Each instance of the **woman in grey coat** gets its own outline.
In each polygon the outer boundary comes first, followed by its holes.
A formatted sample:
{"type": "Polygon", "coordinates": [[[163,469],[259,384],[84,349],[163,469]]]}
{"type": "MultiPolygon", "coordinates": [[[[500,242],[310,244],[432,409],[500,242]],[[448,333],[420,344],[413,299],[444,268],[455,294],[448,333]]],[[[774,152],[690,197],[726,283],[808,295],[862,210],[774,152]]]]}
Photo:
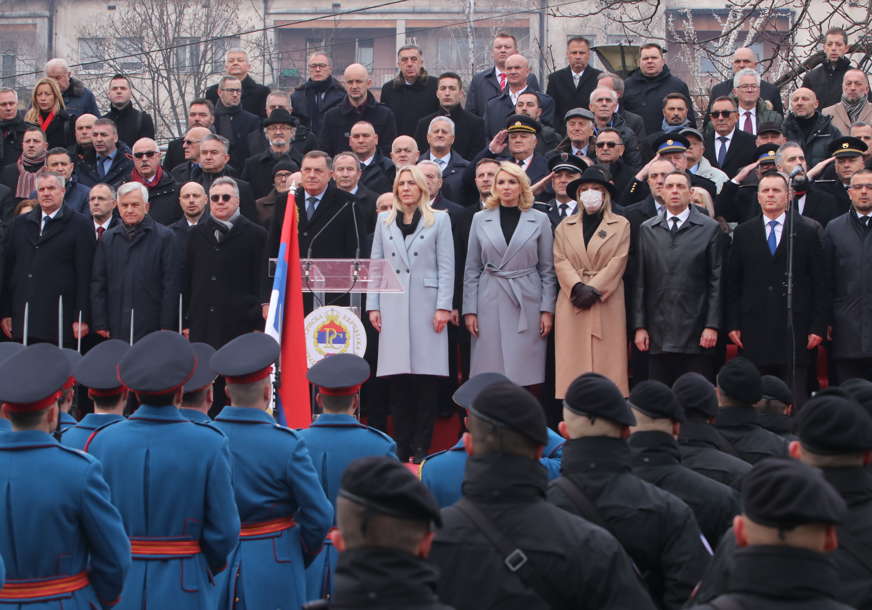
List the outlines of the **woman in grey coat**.
{"type": "Polygon", "coordinates": [[[552,330],[556,288],[552,248],[553,238],[550,221],[547,215],[532,208],[533,198],[528,177],[521,167],[512,163],[502,162],[495,178],[492,193],[485,203],[485,209],[474,215],[470,230],[464,278],[463,311],[465,324],[472,336],[470,376],[485,372],[499,372],[521,386],[537,386],[544,382],[547,336],[552,330]]]}
{"type": "Polygon", "coordinates": [[[399,458],[404,461],[413,456],[418,461],[428,454],[434,421],[437,413],[438,377],[448,376],[448,338],[446,328],[452,308],[454,273],[454,249],[450,219],[446,212],[433,210],[429,204],[430,197],[425,179],[416,167],[405,167],[398,170],[394,181],[392,210],[378,215],[370,258],[390,261],[406,292],[368,295],[369,320],[379,333],[377,377],[390,376],[390,398],[399,458]]]}

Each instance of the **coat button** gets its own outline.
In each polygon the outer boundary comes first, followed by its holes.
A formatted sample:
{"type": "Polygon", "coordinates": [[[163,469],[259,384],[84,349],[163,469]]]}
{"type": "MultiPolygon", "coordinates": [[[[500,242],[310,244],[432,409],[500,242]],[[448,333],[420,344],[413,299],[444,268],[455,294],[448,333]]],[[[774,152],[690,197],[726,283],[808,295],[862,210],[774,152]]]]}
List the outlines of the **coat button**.
{"type": "Polygon", "coordinates": [[[421,234],[420,239],[424,239],[424,236],[422,235],[421,234]]]}
{"type": "Polygon", "coordinates": [[[407,268],[406,273],[410,273],[410,269],[409,271],[407,268]]]}
{"type": "Polygon", "coordinates": [[[32,278],[32,274],[28,273],[27,277],[30,278],[32,278]]]}
{"type": "Polygon", "coordinates": [[[391,237],[390,235],[389,240],[392,240],[392,236],[391,237]]]}
{"type": "Polygon", "coordinates": [[[215,275],[212,275],[211,278],[212,281],[216,281],[216,279],[217,279],[215,275]]]}
{"type": "Polygon", "coordinates": [[[392,256],[395,256],[395,253],[392,253],[392,256]]]}
{"type": "Polygon", "coordinates": [[[396,271],[397,275],[398,273],[399,275],[400,271],[398,268],[396,271]]]}
{"type": "Polygon", "coordinates": [[[415,251],[414,256],[418,256],[418,253],[416,252],[415,251]]]}
{"type": "Polygon", "coordinates": [[[215,310],[214,306],[210,306],[209,310],[211,314],[215,310]]]}

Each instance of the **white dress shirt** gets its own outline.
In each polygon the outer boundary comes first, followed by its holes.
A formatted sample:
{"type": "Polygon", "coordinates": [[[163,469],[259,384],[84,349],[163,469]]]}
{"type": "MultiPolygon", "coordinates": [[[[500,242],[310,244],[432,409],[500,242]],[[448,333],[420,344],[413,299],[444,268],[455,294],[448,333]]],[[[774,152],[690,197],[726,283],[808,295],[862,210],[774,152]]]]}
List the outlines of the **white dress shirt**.
{"type": "Polygon", "coordinates": [[[739,113],[739,119],[737,124],[737,128],[743,129],[746,118],[746,113],[750,113],[750,117],[752,125],[752,133],[756,135],[757,131],[757,127],[756,106],[750,109],[744,109],[740,105],[738,115],[739,113]]]}
{"type": "Polygon", "coordinates": [[[688,218],[690,214],[690,207],[688,206],[684,211],[677,215],[672,215],[664,206],[665,212],[665,216],[667,223],[668,228],[671,230],[674,224],[672,218],[677,216],[679,220],[677,224],[677,228],[680,229],[688,218]]]}
{"type": "Polygon", "coordinates": [[[769,223],[773,220],[777,221],[778,223],[774,228],[776,239],[776,248],[780,243],[783,229],[787,214],[783,213],[775,219],[772,219],[762,214],[762,220],[764,227],[765,236],[768,244],[769,234],[774,229],[770,227],[769,223]]]}

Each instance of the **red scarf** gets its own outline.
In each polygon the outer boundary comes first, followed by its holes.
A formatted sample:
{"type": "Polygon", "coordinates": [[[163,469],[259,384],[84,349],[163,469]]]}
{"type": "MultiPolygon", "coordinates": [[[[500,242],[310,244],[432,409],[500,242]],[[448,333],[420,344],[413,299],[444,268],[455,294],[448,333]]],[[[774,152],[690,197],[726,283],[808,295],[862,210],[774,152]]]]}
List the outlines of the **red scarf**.
{"type": "Polygon", "coordinates": [[[163,171],[162,166],[158,165],[155,175],[150,181],[143,177],[135,167],[131,173],[131,180],[142,184],[148,189],[155,187],[161,180],[163,176],[163,171]]]}
{"type": "Polygon", "coordinates": [[[51,111],[46,117],[41,119],[40,126],[43,132],[46,132],[49,125],[51,124],[55,117],[55,111],[51,111]]]}

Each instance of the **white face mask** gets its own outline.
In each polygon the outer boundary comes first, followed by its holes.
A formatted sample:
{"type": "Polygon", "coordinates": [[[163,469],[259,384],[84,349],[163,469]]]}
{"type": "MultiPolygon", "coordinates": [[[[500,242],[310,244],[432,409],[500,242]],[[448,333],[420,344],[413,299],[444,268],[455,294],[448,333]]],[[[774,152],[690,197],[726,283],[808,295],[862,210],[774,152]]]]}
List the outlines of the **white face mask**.
{"type": "Polygon", "coordinates": [[[579,199],[587,213],[596,213],[601,207],[603,203],[603,198],[602,193],[596,190],[591,189],[581,192],[579,199]]]}

